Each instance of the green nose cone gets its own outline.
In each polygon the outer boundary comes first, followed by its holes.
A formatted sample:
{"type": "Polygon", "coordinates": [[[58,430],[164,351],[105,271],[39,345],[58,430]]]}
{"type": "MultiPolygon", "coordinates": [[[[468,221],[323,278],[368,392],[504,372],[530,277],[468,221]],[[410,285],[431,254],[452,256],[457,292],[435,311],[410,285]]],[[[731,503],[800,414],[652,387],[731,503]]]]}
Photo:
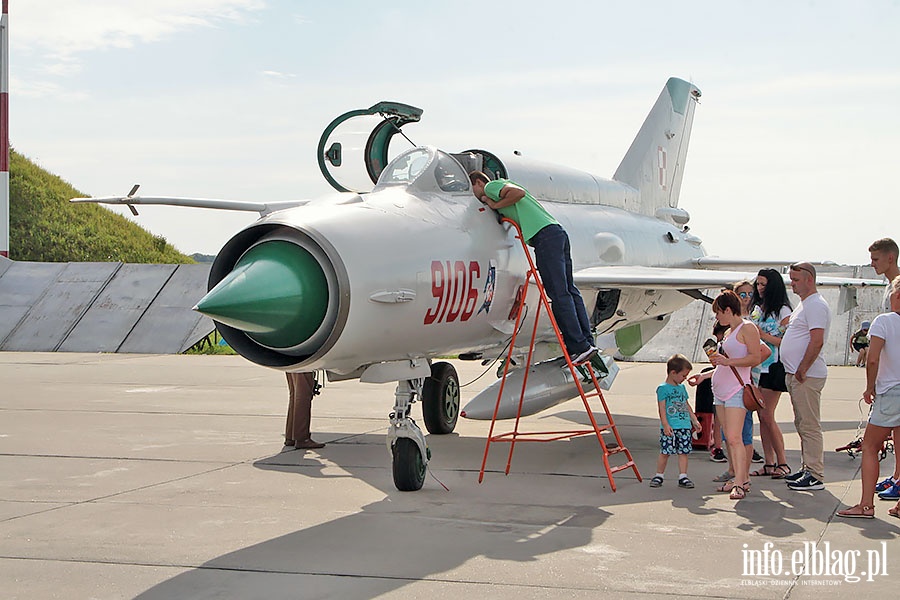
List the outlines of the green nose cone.
{"type": "Polygon", "coordinates": [[[197,304],[196,310],[220,322],[245,332],[249,337],[266,346],[274,348],[288,348],[306,341],[320,326],[325,316],[328,305],[328,291],[326,277],[321,267],[308,251],[286,241],[269,241],[257,245],[240,258],[234,269],[197,304]]]}

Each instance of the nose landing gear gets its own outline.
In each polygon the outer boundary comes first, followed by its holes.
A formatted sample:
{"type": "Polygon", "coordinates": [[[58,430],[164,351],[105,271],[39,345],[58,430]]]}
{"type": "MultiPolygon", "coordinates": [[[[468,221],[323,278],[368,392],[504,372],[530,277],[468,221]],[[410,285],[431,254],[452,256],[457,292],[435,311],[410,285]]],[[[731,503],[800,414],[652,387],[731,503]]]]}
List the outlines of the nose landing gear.
{"type": "Polygon", "coordinates": [[[412,380],[400,381],[395,392],[395,406],[389,416],[391,422],[387,437],[387,443],[392,455],[392,467],[394,483],[399,491],[417,491],[423,486],[427,464],[430,456],[425,440],[424,435],[410,415],[411,406],[416,395],[420,395],[425,378],[412,380]]]}
{"type": "Polygon", "coordinates": [[[455,368],[448,362],[438,362],[431,366],[431,377],[399,381],[395,393],[395,405],[389,416],[391,424],[387,436],[387,443],[392,456],[392,470],[395,487],[401,491],[417,491],[423,487],[428,462],[431,456],[422,431],[410,416],[411,406],[417,396],[423,400],[423,415],[427,431],[433,434],[449,434],[455,429],[460,409],[460,391],[458,378],[455,368]]]}

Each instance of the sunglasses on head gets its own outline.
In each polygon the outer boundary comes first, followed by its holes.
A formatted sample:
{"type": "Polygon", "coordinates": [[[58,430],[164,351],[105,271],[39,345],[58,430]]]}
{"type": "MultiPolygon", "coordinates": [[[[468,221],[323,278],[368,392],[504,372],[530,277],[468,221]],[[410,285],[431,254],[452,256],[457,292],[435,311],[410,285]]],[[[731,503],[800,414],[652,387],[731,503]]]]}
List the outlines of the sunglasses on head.
{"type": "Polygon", "coordinates": [[[793,264],[789,266],[791,270],[800,271],[804,271],[812,275],[814,279],[816,276],[815,272],[805,265],[793,264]]]}

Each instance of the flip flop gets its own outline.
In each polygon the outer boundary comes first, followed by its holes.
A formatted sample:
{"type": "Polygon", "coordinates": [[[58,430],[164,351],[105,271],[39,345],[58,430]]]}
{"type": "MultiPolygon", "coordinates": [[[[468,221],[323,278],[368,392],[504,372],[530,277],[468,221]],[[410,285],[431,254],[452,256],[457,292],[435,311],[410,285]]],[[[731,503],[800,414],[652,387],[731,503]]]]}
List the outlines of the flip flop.
{"type": "Polygon", "coordinates": [[[837,512],[837,516],[848,518],[854,518],[873,519],[875,518],[873,506],[864,506],[856,505],[837,512]],[[866,514],[866,510],[872,510],[872,514],[866,514]],[[861,512],[850,512],[859,510],[861,512]]]}
{"type": "Polygon", "coordinates": [[[720,483],[724,483],[732,481],[735,476],[727,471],[712,479],[713,482],[720,483]]]}

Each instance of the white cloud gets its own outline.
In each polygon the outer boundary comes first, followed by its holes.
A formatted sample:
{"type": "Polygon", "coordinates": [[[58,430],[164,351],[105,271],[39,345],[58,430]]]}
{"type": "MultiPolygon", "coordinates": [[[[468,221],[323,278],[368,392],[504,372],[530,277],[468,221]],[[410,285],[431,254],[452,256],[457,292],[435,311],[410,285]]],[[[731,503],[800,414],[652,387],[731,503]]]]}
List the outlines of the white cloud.
{"type": "Polygon", "coordinates": [[[266,77],[278,80],[283,80],[288,79],[295,78],[296,74],[284,73],[277,71],[270,70],[266,70],[261,73],[266,77]]]}
{"type": "Polygon", "coordinates": [[[10,77],[10,89],[14,91],[14,98],[30,98],[53,97],[63,102],[80,101],[87,99],[88,95],[83,92],[72,92],[53,82],[44,80],[22,79],[12,75],[10,77]]]}
{"type": "Polygon", "coordinates": [[[214,26],[221,21],[240,21],[248,18],[251,13],[265,7],[265,0],[156,0],[152,3],[141,0],[86,0],[75,2],[68,0],[30,0],[14,4],[10,12],[11,45],[17,49],[32,53],[40,53],[64,64],[72,62],[73,56],[86,51],[115,47],[130,47],[137,43],[153,42],[187,29],[214,26]]]}

